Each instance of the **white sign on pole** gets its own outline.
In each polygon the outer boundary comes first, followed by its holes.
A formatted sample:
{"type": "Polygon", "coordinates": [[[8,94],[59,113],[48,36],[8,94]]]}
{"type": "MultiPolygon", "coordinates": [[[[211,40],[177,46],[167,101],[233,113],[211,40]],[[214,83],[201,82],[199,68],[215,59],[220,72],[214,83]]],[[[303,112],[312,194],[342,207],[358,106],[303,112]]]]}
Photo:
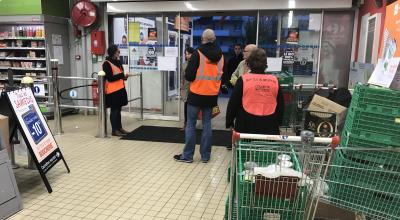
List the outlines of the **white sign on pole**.
{"type": "Polygon", "coordinates": [[[44,84],[34,84],[33,91],[34,91],[34,95],[37,97],[44,97],[45,95],[45,88],[44,84]]]}
{"type": "Polygon", "coordinates": [[[77,97],[77,93],[76,90],[71,90],[69,93],[70,97],[72,98],[76,98],[77,97]]]}
{"type": "Polygon", "coordinates": [[[280,72],[282,69],[282,57],[278,58],[271,57],[267,57],[267,64],[268,66],[266,70],[268,72],[280,72]]]}
{"type": "Polygon", "coordinates": [[[63,46],[53,46],[53,57],[56,59],[58,59],[58,64],[64,64],[63,59],[63,46]]]}
{"type": "Polygon", "coordinates": [[[177,58],[175,57],[160,57],[159,55],[158,60],[158,70],[163,71],[176,71],[177,67],[177,58]]]}
{"type": "Polygon", "coordinates": [[[165,47],[165,56],[168,57],[178,57],[178,47],[171,46],[173,47],[165,47]]]}

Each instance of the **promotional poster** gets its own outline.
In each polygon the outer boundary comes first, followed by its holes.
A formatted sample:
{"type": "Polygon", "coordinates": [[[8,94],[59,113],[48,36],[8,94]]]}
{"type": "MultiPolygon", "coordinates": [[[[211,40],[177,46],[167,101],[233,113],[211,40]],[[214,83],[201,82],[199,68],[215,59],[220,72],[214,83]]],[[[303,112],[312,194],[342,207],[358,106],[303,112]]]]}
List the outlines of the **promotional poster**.
{"type": "Polygon", "coordinates": [[[42,114],[41,113],[34,96],[30,88],[24,88],[26,89],[17,90],[7,93],[10,103],[20,125],[21,131],[25,134],[27,145],[32,151],[39,164],[41,169],[45,172],[61,159],[61,154],[53,136],[42,114]]]}
{"type": "Polygon", "coordinates": [[[368,83],[381,86],[398,90],[400,89],[400,77],[398,67],[400,60],[400,50],[399,46],[400,36],[400,5],[398,0],[386,7],[386,14],[384,26],[383,40],[380,49],[380,58],[372,75],[368,82],[368,83]]]}
{"type": "Polygon", "coordinates": [[[157,39],[158,35],[157,30],[155,23],[155,20],[139,17],[129,18],[129,44],[130,70],[134,71],[141,70],[157,70],[157,39]]]}

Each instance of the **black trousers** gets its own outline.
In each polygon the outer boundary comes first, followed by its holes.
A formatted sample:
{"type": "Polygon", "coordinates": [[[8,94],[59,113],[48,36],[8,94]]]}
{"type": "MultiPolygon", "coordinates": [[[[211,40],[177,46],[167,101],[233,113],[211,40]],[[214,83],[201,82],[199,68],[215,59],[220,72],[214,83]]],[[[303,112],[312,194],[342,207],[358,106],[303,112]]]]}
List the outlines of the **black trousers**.
{"type": "Polygon", "coordinates": [[[111,125],[112,127],[112,132],[118,131],[122,128],[121,117],[121,111],[122,107],[111,107],[110,118],[111,125]]]}

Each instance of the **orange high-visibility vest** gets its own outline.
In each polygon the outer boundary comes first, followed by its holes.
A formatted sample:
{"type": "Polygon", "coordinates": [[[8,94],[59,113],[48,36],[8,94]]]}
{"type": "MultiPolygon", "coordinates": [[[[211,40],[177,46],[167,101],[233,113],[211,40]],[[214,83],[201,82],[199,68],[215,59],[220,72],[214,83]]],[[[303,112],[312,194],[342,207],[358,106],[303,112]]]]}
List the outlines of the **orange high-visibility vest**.
{"type": "MultiPolygon", "coordinates": [[[[105,90],[106,94],[110,94],[124,88],[125,87],[123,78],[119,80],[112,82],[106,81],[105,86],[105,90]]],[[[113,64],[109,61],[106,60],[110,65],[112,69],[112,74],[115,75],[116,75],[122,72],[123,70],[117,66],[113,64]]]]}
{"type": "Polygon", "coordinates": [[[250,114],[258,116],[265,116],[270,115],[274,113],[277,105],[277,98],[279,87],[278,81],[276,77],[272,75],[268,74],[253,74],[249,73],[242,76],[243,82],[243,91],[242,102],[244,110],[250,114]]]}
{"type": "Polygon", "coordinates": [[[213,63],[204,55],[198,50],[200,60],[199,67],[198,67],[195,80],[190,84],[190,91],[196,94],[201,95],[211,96],[218,95],[221,83],[221,79],[223,72],[223,68],[224,62],[223,55],[218,63],[213,63]]]}

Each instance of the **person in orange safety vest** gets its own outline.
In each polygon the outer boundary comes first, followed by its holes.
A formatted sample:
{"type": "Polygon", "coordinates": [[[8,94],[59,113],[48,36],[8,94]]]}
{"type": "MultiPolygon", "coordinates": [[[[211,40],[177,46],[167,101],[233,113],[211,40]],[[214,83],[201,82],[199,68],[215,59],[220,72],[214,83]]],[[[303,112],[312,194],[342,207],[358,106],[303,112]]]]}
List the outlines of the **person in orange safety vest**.
{"type": "Polygon", "coordinates": [[[122,107],[128,104],[127,94],[124,81],[128,78],[129,74],[124,74],[124,70],[121,62],[120,61],[120,52],[117,45],[111,45],[107,50],[108,56],[104,62],[102,66],[104,72],[106,73],[105,78],[106,107],[111,108],[110,115],[110,119],[112,127],[112,136],[125,136],[128,132],[122,128],[121,115],[121,111],[122,107]]]}
{"type": "Polygon", "coordinates": [[[217,106],[218,95],[221,84],[221,79],[223,74],[224,58],[222,54],[222,50],[215,43],[216,38],[213,30],[207,28],[202,34],[202,43],[197,50],[193,53],[185,71],[185,76],[186,80],[190,81],[189,93],[187,99],[187,121],[185,131],[185,145],[182,154],[174,155],[174,160],[181,162],[185,162],[189,163],[193,162],[193,158],[196,141],[196,124],[199,112],[200,110],[202,115],[201,117],[203,127],[200,148],[201,159],[205,164],[210,160],[212,143],[212,129],[211,125],[212,111],[213,107],[217,106]]]}
{"type": "Polygon", "coordinates": [[[265,74],[265,70],[267,66],[267,57],[265,51],[262,49],[255,49],[250,55],[247,62],[250,72],[245,74],[239,78],[228,103],[226,118],[226,128],[234,128],[236,131],[244,133],[267,134],[280,134],[279,127],[282,123],[284,110],[284,102],[283,95],[279,87],[278,79],[274,76],[270,74],[265,74]]]}

